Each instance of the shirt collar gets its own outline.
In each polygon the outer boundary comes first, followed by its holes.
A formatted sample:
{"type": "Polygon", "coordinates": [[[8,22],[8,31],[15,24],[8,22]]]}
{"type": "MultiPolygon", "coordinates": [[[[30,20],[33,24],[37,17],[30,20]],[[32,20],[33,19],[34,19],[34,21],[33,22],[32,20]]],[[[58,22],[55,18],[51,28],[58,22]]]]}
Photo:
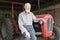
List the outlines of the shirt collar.
{"type": "Polygon", "coordinates": [[[26,15],[31,13],[29,11],[28,13],[24,11],[24,15],[25,13],[26,15]]]}

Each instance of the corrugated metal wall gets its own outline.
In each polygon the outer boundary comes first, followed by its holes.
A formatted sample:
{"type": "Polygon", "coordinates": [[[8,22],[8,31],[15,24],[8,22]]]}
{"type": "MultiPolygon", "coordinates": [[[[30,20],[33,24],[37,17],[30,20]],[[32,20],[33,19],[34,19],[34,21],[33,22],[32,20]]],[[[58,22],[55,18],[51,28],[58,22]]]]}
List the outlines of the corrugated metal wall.
{"type": "Polygon", "coordinates": [[[60,29],[60,8],[56,8],[58,9],[55,9],[55,25],[59,27],[60,29]]]}

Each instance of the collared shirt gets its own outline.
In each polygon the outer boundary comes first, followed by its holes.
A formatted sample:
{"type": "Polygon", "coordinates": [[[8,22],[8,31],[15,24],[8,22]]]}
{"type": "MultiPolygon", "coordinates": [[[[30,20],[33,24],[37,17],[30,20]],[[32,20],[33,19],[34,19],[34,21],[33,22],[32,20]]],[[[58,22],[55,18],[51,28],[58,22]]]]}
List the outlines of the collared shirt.
{"type": "Polygon", "coordinates": [[[20,13],[18,19],[18,21],[19,27],[22,32],[22,33],[26,31],[27,31],[23,25],[32,25],[32,21],[36,19],[35,15],[31,12],[27,13],[24,11],[20,13]]]}

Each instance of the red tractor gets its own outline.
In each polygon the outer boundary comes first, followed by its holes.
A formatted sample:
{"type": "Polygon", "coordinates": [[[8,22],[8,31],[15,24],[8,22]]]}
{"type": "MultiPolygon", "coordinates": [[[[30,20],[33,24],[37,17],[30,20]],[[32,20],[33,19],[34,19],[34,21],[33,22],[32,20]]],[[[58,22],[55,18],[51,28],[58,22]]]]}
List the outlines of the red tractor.
{"type": "MultiPolygon", "coordinates": [[[[43,14],[41,15],[36,15],[37,19],[40,19],[41,18],[45,20],[47,22],[43,22],[43,20],[39,20],[39,22],[33,22],[33,25],[36,32],[36,36],[39,37],[41,37],[48,40],[59,40],[59,32],[58,28],[54,26],[54,22],[53,17],[49,14],[43,14]]],[[[1,23],[1,28],[0,26],[1,30],[2,39],[5,40],[14,40],[14,38],[15,34],[19,34],[20,38],[23,38],[21,36],[21,35],[18,25],[17,20],[15,20],[14,15],[14,4],[19,4],[20,6],[21,3],[14,2],[10,2],[12,3],[12,16],[7,15],[7,17],[3,18],[2,17],[1,23]]],[[[19,39],[21,40],[23,39],[19,39]]],[[[38,2],[38,4],[39,4],[39,3],[38,2]]],[[[24,4],[22,4],[22,5],[23,5],[24,4]]],[[[40,39],[39,38],[39,40],[40,40],[40,39]]]]}

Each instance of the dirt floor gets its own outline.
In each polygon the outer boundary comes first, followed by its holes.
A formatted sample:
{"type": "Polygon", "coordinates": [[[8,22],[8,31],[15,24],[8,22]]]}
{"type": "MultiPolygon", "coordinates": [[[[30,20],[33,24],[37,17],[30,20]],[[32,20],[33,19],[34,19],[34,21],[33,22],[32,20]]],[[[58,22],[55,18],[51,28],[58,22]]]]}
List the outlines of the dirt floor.
{"type": "MultiPolygon", "coordinates": [[[[48,40],[46,39],[39,37],[38,40],[48,40]]],[[[17,38],[13,39],[16,40],[20,40],[17,38]]],[[[2,40],[1,35],[0,36],[0,40],[2,40]]]]}
{"type": "MultiPolygon", "coordinates": [[[[45,40],[47,39],[38,38],[38,40],[45,40]]],[[[16,40],[20,40],[17,38],[13,39],[16,40]]],[[[0,40],[2,40],[1,35],[0,36],[0,40]]]]}

